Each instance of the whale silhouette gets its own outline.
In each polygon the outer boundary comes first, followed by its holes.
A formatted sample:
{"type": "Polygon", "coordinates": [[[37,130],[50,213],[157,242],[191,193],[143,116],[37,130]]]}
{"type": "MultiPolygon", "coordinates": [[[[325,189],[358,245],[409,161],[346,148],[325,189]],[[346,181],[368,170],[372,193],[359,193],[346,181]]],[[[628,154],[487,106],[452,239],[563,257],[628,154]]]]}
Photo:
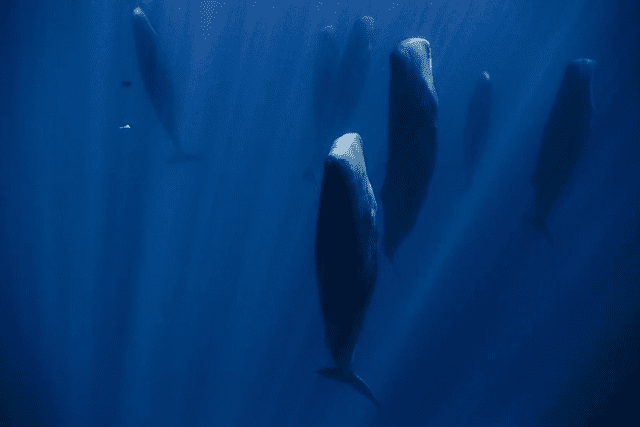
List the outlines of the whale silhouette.
{"type": "Polygon", "coordinates": [[[139,68],[145,89],[160,121],[167,132],[177,153],[168,159],[167,163],[177,163],[203,160],[201,155],[183,153],[178,143],[175,104],[174,86],[169,67],[159,45],[157,35],[147,16],[139,6],[133,10],[133,30],[139,68]]]}
{"type": "Polygon", "coordinates": [[[345,47],[342,53],[334,85],[333,108],[335,132],[339,135],[346,131],[351,121],[353,114],[359,103],[362,95],[370,67],[371,53],[373,45],[373,29],[374,19],[365,15],[354,22],[345,47]]]}
{"type": "Polygon", "coordinates": [[[390,56],[391,75],[390,81],[388,135],[388,156],[386,173],[381,192],[381,199],[384,210],[384,231],[383,246],[387,257],[391,260],[396,249],[413,227],[427,192],[434,168],[437,148],[437,127],[438,99],[433,83],[430,46],[427,40],[419,38],[410,38],[399,43],[390,56]]]}
{"type": "Polygon", "coordinates": [[[304,179],[310,182],[317,183],[317,176],[329,144],[333,139],[347,131],[351,123],[352,117],[360,101],[364,88],[369,70],[374,33],[373,18],[364,16],[354,22],[341,55],[336,42],[335,31],[331,26],[324,27],[320,32],[316,57],[313,69],[312,88],[314,121],[316,133],[314,155],[311,164],[305,171],[303,175],[304,179]]]}
{"type": "Polygon", "coordinates": [[[595,60],[587,59],[578,59],[570,62],[567,66],[546,126],[544,132],[535,172],[532,179],[532,183],[535,191],[535,203],[533,215],[528,221],[534,228],[544,234],[547,239],[552,242],[552,237],[547,227],[548,216],[560,196],[572,178],[576,165],[582,157],[589,137],[589,130],[593,106],[592,99],[592,80],[596,64],[595,60]]]}
{"type": "Polygon", "coordinates": [[[374,402],[378,403],[367,384],[358,376],[354,374],[351,365],[354,350],[374,288],[377,276],[377,237],[376,220],[377,206],[374,194],[368,178],[362,151],[362,142],[358,133],[344,134],[335,141],[324,164],[315,245],[316,268],[322,313],[325,327],[325,341],[335,363],[335,367],[319,371],[323,376],[347,383],[374,402]]]}
{"type": "Polygon", "coordinates": [[[464,149],[466,173],[466,179],[468,184],[475,171],[478,161],[486,146],[487,139],[490,122],[490,117],[492,98],[492,88],[489,73],[485,71],[478,77],[474,91],[470,99],[468,108],[466,124],[464,130],[464,149]]]}

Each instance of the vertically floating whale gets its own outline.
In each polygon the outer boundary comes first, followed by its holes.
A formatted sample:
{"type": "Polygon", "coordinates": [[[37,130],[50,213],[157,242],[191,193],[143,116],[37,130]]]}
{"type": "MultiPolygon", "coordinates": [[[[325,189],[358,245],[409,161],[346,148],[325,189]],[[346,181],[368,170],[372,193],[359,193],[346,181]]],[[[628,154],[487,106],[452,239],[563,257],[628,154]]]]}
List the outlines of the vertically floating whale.
{"type": "Polygon", "coordinates": [[[485,71],[479,77],[469,103],[466,123],[464,131],[464,148],[466,175],[467,182],[469,182],[477,166],[478,160],[486,146],[487,138],[490,122],[490,117],[492,97],[492,88],[489,74],[485,71]]]}
{"type": "Polygon", "coordinates": [[[175,97],[173,83],[168,65],[159,47],[156,32],[149,21],[147,15],[137,6],[133,11],[133,26],[137,57],[142,80],[146,91],[161,123],[167,132],[177,153],[168,160],[172,163],[200,160],[199,156],[184,153],[180,148],[178,142],[175,109],[175,97]]]}
{"type": "Polygon", "coordinates": [[[544,132],[536,169],[532,181],[535,192],[535,204],[533,216],[529,221],[533,227],[540,231],[551,241],[551,237],[547,227],[547,222],[550,211],[569,182],[577,164],[582,156],[589,137],[589,132],[592,110],[592,80],[596,62],[590,59],[578,59],[570,62],[567,66],[544,132]]]}
{"type": "Polygon", "coordinates": [[[323,28],[319,35],[318,51],[314,65],[312,83],[313,110],[316,133],[316,147],[312,164],[304,173],[304,179],[313,182],[317,182],[317,173],[328,148],[329,142],[346,131],[351,121],[353,114],[359,103],[366,81],[369,69],[373,39],[373,18],[365,16],[355,21],[351,30],[345,47],[341,56],[338,48],[333,28],[329,26],[323,28]]]}
{"type": "Polygon", "coordinates": [[[384,209],[384,237],[383,244],[386,255],[391,259],[396,249],[413,227],[426,194],[433,173],[436,157],[437,144],[436,140],[437,128],[438,99],[433,82],[430,45],[427,40],[419,38],[410,38],[399,43],[392,53],[390,59],[390,80],[387,170],[381,193],[381,199],[384,209]]]}
{"type": "Polygon", "coordinates": [[[320,32],[318,44],[318,50],[315,61],[313,71],[312,91],[314,118],[317,136],[328,134],[328,130],[332,127],[334,115],[332,109],[334,93],[333,89],[339,56],[339,51],[335,37],[335,30],[330,26],[326,26],[320,32]]]}
{"type": "Polygon", "coordinates": [[[346,131],[355,110],[359,103],[366,81],[370,64],[373,39],[373,18],[365,16],[354,22],[341,58],[335,81],[333,113],[335,117],[334,125],[337,135],[346,131]]]}
{"type": "Polygon", "coordinates": [[[316,270],[325,329],[325,342],[336,364],[334,368],[325,369],[319,372],[323,375],[349,384],[377,404],[373,394],[365,382],[352,372],[351,363],[354,350],[373,291],[377,276],[377,239],[376,218],[377,206],[374,194],[367,175],[362,149],[362,142],[358,133],[344,134],[335,141],[324,164],[315,246],[316,270]]]}

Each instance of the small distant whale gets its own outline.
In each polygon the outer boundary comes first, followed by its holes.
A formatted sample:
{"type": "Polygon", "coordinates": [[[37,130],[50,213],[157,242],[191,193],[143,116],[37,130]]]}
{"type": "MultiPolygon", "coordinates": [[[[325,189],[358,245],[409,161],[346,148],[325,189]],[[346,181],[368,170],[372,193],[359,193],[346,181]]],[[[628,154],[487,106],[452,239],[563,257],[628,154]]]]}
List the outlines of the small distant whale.
{"type": "Polygon", "coordinates": [[[329,143],[337,136],[348,130],[353,114],[359,103],[363,92],[370,66],[371,53],[374,37],[373,18],[365,16],[355,21],[351,30],[345,48],[340,56],[335,36],[335,30],[330,26],[324,27],[320,33],[318,51],[313,70],[312,89],[314,118],[316,133],[316,140],[314,158],[311,165],[304,173],[304,178],[311,182],[317,182],[317,172],[326,153],[329,143]]]}
{"type": "Polygon", "coordinates": [[[352,371],[351,363],[355,347],[374,288],[377,276],[377,235],[376,220],[377,206],[374,194],[367,175],[362,149],[362,141],[358,133],[344,134],[335,141],[324,164],[315,246],[316,270],[325,329],[325,342],[336,364],[335,368],[328,368],[318,372],[323,375],[349,384],[374,402],[378,403],[367,384],[352,371]]]}
{"type": "Polygon", "coordinates": [[[354,22],[345,47],[342,53],[340,64],[336,76],[334,89],[335,93],[333,111],[335,117],[334,126],[338,135],[346,131],[354,112],[358,105],[365,86],[370,64],[373,39],[374,19],[368,16],[364,16],[354,22]]]}
{"type": "Polygon", "coordinates": [[[188,161],[199,161],[201,156],[183,153],[178,144],[175,110],[175,101],[174,88],[169,67],[159,47],[156,32],[149,21],[147,15],[137,6],[133,11],[133,27],[138,63],[143,83],[152,104],[161,123],[168,133],[176,152],[168,161],[168,163],[178,163],[188,161]]]}
{"type": "Polygon", "coordinates": [[[589,136],[589,130],[593,106],[592,99],[592,80],[596,64],[595,60],[587,59],[578,59],[570,62],[567,66],[544,132],[536,169],[532,181],[535,192],[535,204],[533,216],[529,220],[530,224],[552,241],[551,235],[547,228],[547,222],[550,212],[570,180],[578,162],[582,158],[589,136]]]}
{"type": "Polygon", "coordinates": [[[313,71],[312,93],[313,101],[314,120],[317,134],[322,136],[332,127],[334,115],[332,109],[334,93],[334,83],[339,55],[339,51],[335,37],[335,30],[330,26],[326,26],[320,32],[318,44],[318,50],[315,61],[313,71]]]}
{"type": "Polygon", "coordinates": [[[427,192],[434,168],[437,148],[437,129],[438,99],[433,83],[430,44],[427,40],[419,38],[410,38],[399,43],[390,56],[390,85],[388,135],[388,156],[386,174],[381,193],[381,199],[384,210],[384,233],[383,246],[387,257],[391,260],[396,249],[413,227],[427,192]]]}
{"type": "Polygon", "coordinates": [[[469,103],[466,125],[464,131],[464,149],[466,172],[466,178],[468,184],[476,168],[479,158],[486,147],[487,137],[490,123],[490,119],[492,96],[492,88],[489,74],[485,71],[479,77],[469,103]]]}
{"type": "Polygon", "coordinates": [[[131,86],[131,82],[129,81],[122,81],[121,84],[122,87],[129,87],[131,86]]]}

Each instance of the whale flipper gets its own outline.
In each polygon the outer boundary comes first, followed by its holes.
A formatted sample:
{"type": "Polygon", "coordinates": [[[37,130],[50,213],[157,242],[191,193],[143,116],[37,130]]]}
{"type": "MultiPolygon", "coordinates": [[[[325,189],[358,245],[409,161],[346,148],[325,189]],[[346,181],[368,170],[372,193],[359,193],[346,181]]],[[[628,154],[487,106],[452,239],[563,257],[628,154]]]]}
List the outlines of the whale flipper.
{"type": "Polygon", "coordinates": [[[355,374],[349,369],[342,370],[336,366],[332,368],[326,368],[317,372],[327,378],[332,379],[351,385],[354,389],[362,394],[378,406],[380,405],[370,388],[359,376],[355,374]]]}

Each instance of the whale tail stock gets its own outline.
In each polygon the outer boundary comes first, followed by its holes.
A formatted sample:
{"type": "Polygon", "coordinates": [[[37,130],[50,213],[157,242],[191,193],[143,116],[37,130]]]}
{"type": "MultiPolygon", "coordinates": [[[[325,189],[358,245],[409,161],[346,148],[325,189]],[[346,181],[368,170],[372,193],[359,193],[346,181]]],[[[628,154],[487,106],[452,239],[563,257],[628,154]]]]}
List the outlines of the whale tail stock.
{"type": "Polygon", "coordinates": [[[542,234],[549,243],[553,246],[554,242],[553,238],[546,225],[545,221],[535,217],[527,218],[527,222],[533,229],[542,234]]]}
{"type": "Polygon", "coordinates": [[[205,153],[203,152],[192,154],[187,153],[180,151],[178,151],[167,159],[166,165],[174,165],[191,162],[202,163],[205,161],[205,153]]]}
{"type": "Polygon", "coordinates": [[[354,374],[350,368],[342,369],[338,367],[334,367],[321,370],[317,372],[327,378],[333,379],[350,385],[356,390],[371,400],[376,406],[380,406],[380,404],[375,397],[366,382],[359,377],[358,375],[354,374]]]}

